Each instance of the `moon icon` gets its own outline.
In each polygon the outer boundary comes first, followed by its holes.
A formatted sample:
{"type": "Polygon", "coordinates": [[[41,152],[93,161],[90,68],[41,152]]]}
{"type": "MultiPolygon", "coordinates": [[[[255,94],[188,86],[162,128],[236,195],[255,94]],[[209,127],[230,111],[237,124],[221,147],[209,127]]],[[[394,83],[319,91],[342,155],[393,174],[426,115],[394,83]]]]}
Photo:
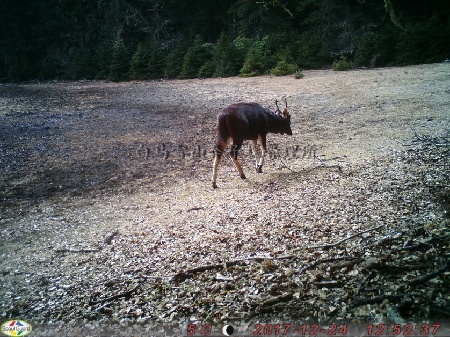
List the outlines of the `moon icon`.
{"type": "Polygon", "coordinates": [[[222,330],[223,334],[226,336],[231,336],[234,332],[234,328],[230,325],[225,325],[222,330]]]}

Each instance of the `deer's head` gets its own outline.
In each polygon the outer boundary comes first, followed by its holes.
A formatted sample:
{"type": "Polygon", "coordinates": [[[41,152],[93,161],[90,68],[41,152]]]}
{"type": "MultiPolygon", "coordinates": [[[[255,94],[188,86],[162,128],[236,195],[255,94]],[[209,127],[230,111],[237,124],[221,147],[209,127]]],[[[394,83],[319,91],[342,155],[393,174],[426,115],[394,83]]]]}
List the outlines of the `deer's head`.
{"type": "Polygon", "coordinates": [[[285,97],[285,107],[282,112],[278,106],[278,102],[279,101],[275,100],[276,108],[275,114],[282,118],[282,122],[279,127],[280,131],[279,133],[283,134],[292,135],[292,132],[290,124],[290,117],[291,117],[288,111],[287,100],[285,97]]]}

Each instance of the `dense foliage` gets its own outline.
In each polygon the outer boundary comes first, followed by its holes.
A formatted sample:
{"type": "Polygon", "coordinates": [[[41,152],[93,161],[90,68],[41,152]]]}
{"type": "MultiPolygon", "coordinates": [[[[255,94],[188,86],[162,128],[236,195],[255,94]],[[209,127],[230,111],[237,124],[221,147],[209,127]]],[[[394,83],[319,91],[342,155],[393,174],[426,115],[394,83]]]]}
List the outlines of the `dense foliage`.
{"type": "Polygon", "coordinates": [[[1,0],[0,5],[0,81],[17,81],[29,79],[107,79],[118,81],[130,79],[214,77],[241,75],[249,76],[267,73],[282,75],[304,69],[331,66],[336,69],[342,66],[379,66],[439,62],[450,57],[450,2],[445,0],[416,1],[394,0],[225,0],[218,1],[196,0],[185,1],[167,0],[40,0],[1,0]]]}

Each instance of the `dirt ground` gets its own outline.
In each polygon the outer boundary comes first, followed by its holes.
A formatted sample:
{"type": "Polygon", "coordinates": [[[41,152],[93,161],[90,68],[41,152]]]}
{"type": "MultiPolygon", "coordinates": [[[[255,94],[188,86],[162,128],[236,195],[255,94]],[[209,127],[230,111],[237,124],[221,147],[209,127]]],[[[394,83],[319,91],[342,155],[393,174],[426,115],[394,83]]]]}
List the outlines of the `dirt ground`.
{"type": "Polygon", "coordinates": [[[135,323],[159,325],[195,322],[258,321],[368,322],[441,321],[450,320],[449,215],[450,63],[338,72],[328,70],[304,72],[304,78],[280,77],[229,78],[116,83],[83,81],[0,85],[0,200],[1,260],[0,315],[2,319],[22,318],[33,324],[115,324],[122,327],[135,323]],[[229,158],[222,158],[216,190],[212,189],[211,178],[216,117],[223,106],[240,101],[256,101],[274,110],[274,100],[286,98],[291,112],[293,136],[268,135],[269,153],[261,174],[257,174],[247,146],[239,153],[247,179],[241,180],[229,158]]]}

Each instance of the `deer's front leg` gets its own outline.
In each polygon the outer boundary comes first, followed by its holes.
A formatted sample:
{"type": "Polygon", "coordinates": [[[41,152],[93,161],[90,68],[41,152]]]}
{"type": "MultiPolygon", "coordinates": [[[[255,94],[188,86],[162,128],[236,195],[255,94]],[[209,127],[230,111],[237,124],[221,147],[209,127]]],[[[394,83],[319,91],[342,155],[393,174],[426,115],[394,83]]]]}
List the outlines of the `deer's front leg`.
{"type": "Polygon", "coordinates": [[[259,162],[256,169],[258,173],[262,173],[262,167],[264,163],[264,159],[267,153],[266,142],[266,136],[259,136],[259,138],[261,149],[261,156],[259,160],[259,162]]]}
{"type": "Polygon", "coordinates": [[[246,179],[246,177],[240,164],[237,159],[238,153],[239,148],[240,150],[241,144],[233,144],[231,148],[230,155],[231,158],[238,171],[240,176],[242,179],[246,179]]]}
{"type": "Polygon", "coordinates": [[[255,159],[255,167],[257,172],[258,172],[259,156],[258,150],[257,147],[257,140],[251,140],[251,146],[253,155],[254,153],[255,159]]]}

